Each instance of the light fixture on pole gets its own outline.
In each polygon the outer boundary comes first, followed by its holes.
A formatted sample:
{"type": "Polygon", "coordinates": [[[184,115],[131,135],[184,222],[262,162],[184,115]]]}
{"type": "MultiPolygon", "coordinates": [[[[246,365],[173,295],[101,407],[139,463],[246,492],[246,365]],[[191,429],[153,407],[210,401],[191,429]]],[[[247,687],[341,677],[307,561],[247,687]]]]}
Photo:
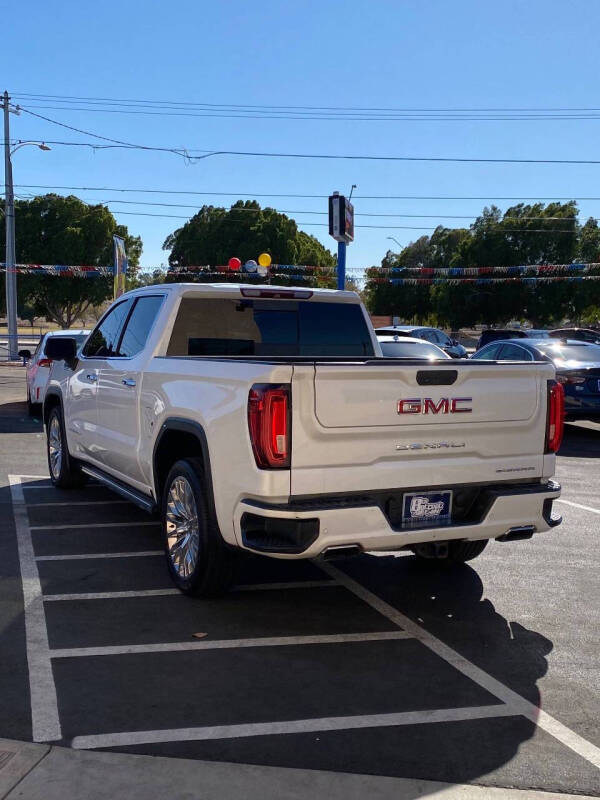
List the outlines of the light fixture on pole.
{"type": "Polygon", "coordinates": [[[8,347],[10,360],[17,360],[18,342],[17,317],[18,319],[17,300],[14,207],[14,195],[11,156],[19,149],[27,145],[36,146],[40,149],[46,151],[52,149],[43,142],[35,141],[19,141],[11,151],[10,146],[9,113],[19,113],[18,107],[10,109],[8,92],[5,90],[3,97],[4,125],[5,184],[5,208],[6,242],[5,267],[6,271],[6,305],[8,332],[8,347]]]}
{"type": "Polygon", "coordinates": [[[398,240],[391,236],[387,236],[386,238],[393,241],[401,248],[402,248],[402,246],[398,240]]]}

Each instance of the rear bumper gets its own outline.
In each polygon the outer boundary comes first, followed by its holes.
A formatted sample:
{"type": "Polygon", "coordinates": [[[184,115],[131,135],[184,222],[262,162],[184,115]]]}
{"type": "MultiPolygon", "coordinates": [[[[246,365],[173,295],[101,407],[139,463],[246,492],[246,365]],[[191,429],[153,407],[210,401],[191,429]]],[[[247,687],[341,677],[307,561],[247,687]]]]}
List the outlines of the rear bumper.
{"type": "Polygon", "coordinates": [[[525,484],[507,484],[502,487],[480,487],[483,497],[480,515],[467,515],[463,521],[443,527],[411,529],[395,528],[376,497],[348,498],[345,503],[339,497],[323,496],[307,502],[296,501],[286,505],[272,505],[256,500],[244,500],[239,503],[234,514],[234,528],[238,544],[241,548],[281,558],[313,558],[330,548],[357,547],[361,550],[401,550],[420,543],[455,540],[477,540],[503,537],[513,529],[529,528],[534,532],[543,532],[561,523],[561,517],[552,517],[552,502],[560,496],[561,486],[553,481],[525,484]]]}

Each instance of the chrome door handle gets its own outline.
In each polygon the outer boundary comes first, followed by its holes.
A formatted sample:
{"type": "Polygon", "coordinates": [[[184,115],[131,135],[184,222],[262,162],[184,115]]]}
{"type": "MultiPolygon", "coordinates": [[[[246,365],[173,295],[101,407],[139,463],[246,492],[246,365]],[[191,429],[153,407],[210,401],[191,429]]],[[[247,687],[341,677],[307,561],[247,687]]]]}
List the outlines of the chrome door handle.
{"type": "Polygon", "coordinates": [[[122,379],[122,383],[123,385],[132,387],[136,386],[136,381],[133,379],[122,379]]]}
{"type": "Polygon", "coordinates": [[[97,375],[95,374],[87,374],[86,377],[86,379],[92,382],[96,382],[98,379],[97,375]]]}

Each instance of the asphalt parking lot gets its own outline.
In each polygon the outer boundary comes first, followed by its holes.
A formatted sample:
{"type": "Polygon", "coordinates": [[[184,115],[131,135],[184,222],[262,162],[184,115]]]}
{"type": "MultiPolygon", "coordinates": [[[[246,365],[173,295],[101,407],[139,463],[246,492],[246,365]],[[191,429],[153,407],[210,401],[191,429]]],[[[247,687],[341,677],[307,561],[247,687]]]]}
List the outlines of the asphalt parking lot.
{"type": "Polygon", "coordinates": [[[4,368],[0,371],[0,648],[0,737],[57,742],[74,747],[339,771],[600,795],[600,700],[598,538],[600,507],[600,425],[568,426],[557,474],[563,486],[563,526],[526,542],[492,543],[480,558],[454,571],[418,569],[412,557],[384,555],[324,563],[284,562],[261,559],[244,561],[236,588],[222,599],[192,600],[173,590],[162,561],[160,531],[156,521],[96,484],[71,493],[54,490],[48,480],[41,423],[26,418],[23,370],[4,368]]]}

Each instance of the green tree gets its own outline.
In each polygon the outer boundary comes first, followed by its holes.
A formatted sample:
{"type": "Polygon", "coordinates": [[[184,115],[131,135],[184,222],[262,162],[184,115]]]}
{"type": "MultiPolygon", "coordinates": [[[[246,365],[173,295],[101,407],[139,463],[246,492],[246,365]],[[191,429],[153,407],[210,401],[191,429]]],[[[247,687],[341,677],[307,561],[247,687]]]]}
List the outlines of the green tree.
{"type": "MultiPolygon", "coordinates": [[[[117,224],[109,209],[102,205],[88,205],[75,196],[66,197],[53,194],[48,194],[25,201],[17,201],[15,205],[16,263],[104,266],[113,264],[113,233],[125,238],[130,268],[129,277],[134,278],[138,268],[142,247],[141,238],[130,236],[126,227],[117,224]]],[[[52,321],[65,328],[71,327],[75,321],[82,318],[90,307],[99,305],[111,295],[113,288],[112,278],[97,277],[89,278],[18,274],[19,307],[31,307],[33,315],[52,321]]],[[[5,233],[3,225],[0,229],[0,248],[5,246],[5,233]]]]}
{"type": "MultiPolygon", "coordinates": [[[[274,263],[284,265],[305,264],[321,267],[334,267],[336,262],[334,256],[313,237],[298,230],[295,221],[271,208],[262,209],[256,201],[240,201],[228,209],[205,205],[186,223],[167,237],[162,248],[170,250],[169,263],[172,268],[209,265],[218,266],[226,265],[231,257],[238,257],[243,263],[251,259],[256,260],[261,252],[269,253],[274,263]]],[[[237,281],[239,276],[230,276],[237,281]]]]}

